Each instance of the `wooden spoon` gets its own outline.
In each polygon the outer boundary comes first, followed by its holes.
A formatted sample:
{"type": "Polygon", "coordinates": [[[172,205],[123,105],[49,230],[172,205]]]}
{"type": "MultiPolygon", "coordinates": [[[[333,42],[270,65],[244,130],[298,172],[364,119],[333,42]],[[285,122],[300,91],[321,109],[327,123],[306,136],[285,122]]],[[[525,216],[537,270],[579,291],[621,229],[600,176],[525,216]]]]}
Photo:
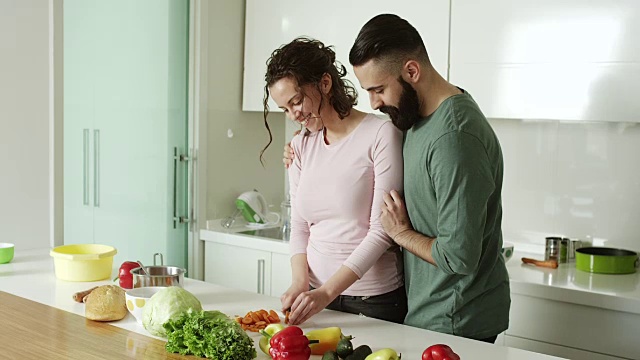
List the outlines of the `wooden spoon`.
{"type": "Polygon", "coordinates": [[[541,267],[544,267],[556,269],[558,267],[558,263],[557,260],[549,260],[543,261],[529,258],[523,257],[522,262],[526,264],[530,264],[541,267]]]}

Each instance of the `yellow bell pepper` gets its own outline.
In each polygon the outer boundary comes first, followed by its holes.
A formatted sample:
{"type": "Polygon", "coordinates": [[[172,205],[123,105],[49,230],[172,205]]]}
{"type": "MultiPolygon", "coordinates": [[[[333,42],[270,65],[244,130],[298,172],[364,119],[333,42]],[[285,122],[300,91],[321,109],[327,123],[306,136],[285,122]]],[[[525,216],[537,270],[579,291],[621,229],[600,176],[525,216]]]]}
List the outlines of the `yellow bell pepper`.
{"type": "Polygon", "coordinates": [[[316,355],[322,355],[328,351],[336,351],[337,345],[338,343],[344,336],[341,331],[341,327],[330,327],[326,328],[309,331],[306,335],[309,340],[318,340],[319,343],[308,345],[311,349],[311,354],[316,355]]]}
{"type": "Polygon", "coordinates": [[[259,342],[259,347],[265,354],[270,355],[269,351],[270,347],[270,341],[271,337],[277,333],[285,328],[285,326],[279,323],[274,323],[276,324],[271,324],[265,327],[265,329],[259,332],[263,335],[259,342]]]}
{"type": "Polygon", "coordinates": [[[401,355],[400,355],[393,349],[389,348],[385,348],[377,351],[369,355],[364,359],[367,360],[399,360],[401,359],[401,355]]]}

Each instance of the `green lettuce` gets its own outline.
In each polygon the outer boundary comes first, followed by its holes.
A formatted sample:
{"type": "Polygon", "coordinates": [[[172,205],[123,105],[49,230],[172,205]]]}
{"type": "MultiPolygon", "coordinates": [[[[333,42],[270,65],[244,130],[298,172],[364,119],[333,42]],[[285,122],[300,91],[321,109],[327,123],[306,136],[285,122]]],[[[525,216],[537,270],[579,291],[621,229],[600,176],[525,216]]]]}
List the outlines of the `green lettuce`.
{"type": "Polygon", "coordinates": [[[166,337],[165,330],[163,324],[171,319],[176,318],[189,309],[198,310],[203,310],[200,301],[191,293],[179,287],[171,286],[173,287],[167,287],[159,291],[151,297],[143,308],[142,319],[144,328],[153,335],[161,337],[166,337]]]}
{"type": "Polygon", "coordinates": [[[184,355],[194,355],[219,360],[250,360],[257,356],[253,340],[241,328],[238,323],[219,311],[195,311],[190,309],[177,318],[169,321],[164,324],[168,340],[165,348],[169,352],[184,355]]]}

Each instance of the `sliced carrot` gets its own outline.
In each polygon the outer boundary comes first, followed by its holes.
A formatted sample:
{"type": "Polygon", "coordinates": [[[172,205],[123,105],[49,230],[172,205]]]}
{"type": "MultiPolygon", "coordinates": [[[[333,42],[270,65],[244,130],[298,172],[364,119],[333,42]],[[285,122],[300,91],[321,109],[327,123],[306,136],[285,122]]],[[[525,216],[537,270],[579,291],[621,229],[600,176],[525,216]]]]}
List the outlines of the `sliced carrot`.
{"type": "Polygon", "coordinates": [[[254,312],[250,312],[251,316],[251,318],[252,318],[254,322],[261,321],[261,320],[260,316],[256,313],[254,312]]]}
{"type": "Polygon", "coordinates": [[[262,329],[263,329],[268,325],[274,323],[280,323],[281,321],[280,316],[273,310],[268,311],[264,309],[261,309],[256,311],[249,311],[244,317],[236,316],[235,321],[239,323],[244,330],[249,331],[257,332],[262,329]]]}
{"type": "Polygon", "coordinates": [[[268,318],[268,313],[264,312],[266,313],[260,313],[261,320],[262,320],[268,323],[270,322],[268,318]]]}

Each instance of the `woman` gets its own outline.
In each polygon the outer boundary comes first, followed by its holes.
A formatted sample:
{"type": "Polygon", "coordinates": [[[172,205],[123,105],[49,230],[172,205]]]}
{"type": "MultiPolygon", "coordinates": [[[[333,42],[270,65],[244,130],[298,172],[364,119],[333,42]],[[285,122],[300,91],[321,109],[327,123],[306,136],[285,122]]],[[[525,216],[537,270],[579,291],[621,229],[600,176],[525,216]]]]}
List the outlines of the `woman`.
{"type": "Polygon", "coordinates": [[[264,104],[264,120],[271,140],[271,134],[267,121],[269,95],[291,120],[298,122],[306,129],[291,141],[297,157],[288,169],[292,209],[290,242],[292,273],[292,284],[281,297],[282,308],[291,310],[289,319],[291,324],[301,324],[324,308],[348,312],[402,323],[407,310],[400,250],[384,232],[379,218],[384,192],[402,188],[402,174],[401,133],[388,121],[352,108],[357,102],[357,92],[345,78],[345,67],[336,63],[334,51],[319,41],[307,38],[299,38],[274,51],[267,64],[264,104]]]}

